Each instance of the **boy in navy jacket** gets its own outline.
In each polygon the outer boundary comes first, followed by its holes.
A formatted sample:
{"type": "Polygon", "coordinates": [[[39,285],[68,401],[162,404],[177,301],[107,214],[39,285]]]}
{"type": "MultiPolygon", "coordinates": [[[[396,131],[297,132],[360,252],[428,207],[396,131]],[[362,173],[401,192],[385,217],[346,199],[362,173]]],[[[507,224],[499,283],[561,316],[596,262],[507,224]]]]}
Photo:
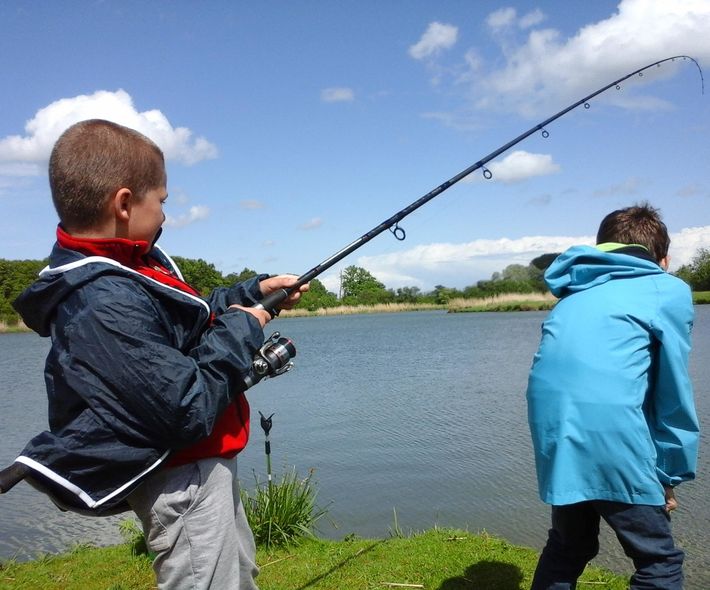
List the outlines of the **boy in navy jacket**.
{"type": "MultiPolygon", "coordinates": [[[[162,208],[167,196],[163,153],[152,141],[135,131],[105,120],[86,120],[67,129],[57,141],[50,157],[49,174],[52,196],[60,221],[49,265],[14,304],[27,325],[53,342],[44,368],[49,402],[49,430],[33,438],[16,461],[30,468],[29,482],[48,494],[60,507],[88,514],[109,514],[132,508],[142,520],[148,547],[157,554],[154,564],[159,588],[255,590],[255,545],[241,505],[236,477],[236,454],[245,447],[249,432],[249,408],[244,392],[254,356],[264,342],[263,328],[272,317],[268,311],[252,307],[268,293],[294,285],[293,275],[260,276],[228,288],[217,288],[206,300],[186,283],[172,260],[156,244],[165,217],[162,208]]],[[[282,307],[293,307],[307,285],[295,292],[282,307]]]]}

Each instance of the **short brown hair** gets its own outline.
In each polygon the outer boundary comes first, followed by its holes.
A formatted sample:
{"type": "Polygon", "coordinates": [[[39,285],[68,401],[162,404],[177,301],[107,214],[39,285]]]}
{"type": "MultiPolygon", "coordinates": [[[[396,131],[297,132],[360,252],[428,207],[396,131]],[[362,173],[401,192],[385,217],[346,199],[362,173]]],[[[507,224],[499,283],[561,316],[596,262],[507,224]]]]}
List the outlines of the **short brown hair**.
{"type": "Polygon", "coordinates": [[[121,188],[129,188],[139,201],[148,191],[163,186],[166,181],[163,153],[157,145],[139,132],[106,120],[93,119],[77,123],[67,129],[54,144],[49,163],[49,180],[54,206],[65,229],[82,230],[92,227],[102,220],[107,199],[121,188]]]}
{"type": "Polygon", "coordinates": [[[666,226],[661,219],[660,210],[645,202],[637,205],[614,211],[606,216],[601,222],[597,235],[597,244],[608,242],[616,242],[624,244],[638,244],[644,246],[658,263],[669,254],[670,239],[666,226]]]}

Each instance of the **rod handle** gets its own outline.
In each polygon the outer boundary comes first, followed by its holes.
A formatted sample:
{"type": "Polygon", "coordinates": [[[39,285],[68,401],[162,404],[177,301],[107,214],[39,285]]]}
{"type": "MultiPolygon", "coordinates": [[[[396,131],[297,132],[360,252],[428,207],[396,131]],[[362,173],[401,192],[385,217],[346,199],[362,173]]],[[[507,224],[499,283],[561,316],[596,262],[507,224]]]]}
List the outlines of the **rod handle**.
{"type": "Polygon", "coordinates": [[[283,289],[279,289],[266,296],[257,304],[254,307],[258,309],[263,309],[270,313],[272,318],[276,317],[280,312],[279,305],[285,301],[290,295],[289,291],[283,289]]]}

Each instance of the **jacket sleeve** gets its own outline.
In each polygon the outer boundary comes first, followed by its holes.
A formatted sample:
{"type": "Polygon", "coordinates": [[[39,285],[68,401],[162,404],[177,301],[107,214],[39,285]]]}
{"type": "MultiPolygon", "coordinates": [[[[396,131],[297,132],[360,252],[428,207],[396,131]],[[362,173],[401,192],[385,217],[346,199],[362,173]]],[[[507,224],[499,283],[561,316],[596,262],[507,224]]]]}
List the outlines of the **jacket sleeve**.
{"type": "Polygon", "coordinates": [[[191,444],[210,434],[216,420],[238,391],[244,391],[244,378],[250,370],[253,355],[263,343],[263,332],[257,320],[241,310],[230,310],[214,319],[212,325],[199,335],[187,336],[198,318],[204,322],[208,312],[198,304],[173,307],[169,313],[153,296],[130,279],[113,277],[95,282],[90,291],[79,290],[61,306],[56,324],[65,326],[62,331],[56,330],[58,359],[64,379],[57,380],[56,387],[68,387],[85,402],[98,419],[108,422],[119,438],[123,433],[152,447],[177,449],[191,444]]]}
{"type": "Polygon", "coordinates": [[[210,306],[216,315],[223,313],[230,305],[236,304],[245,307],[252,307],[264,298],[260,290],[259,283],[270,276],[267,274],[260,274],[245,281],[237,283],[229,287],[223,287],[214,289],[207,299],[210,306]]]}
{"type": "Polygon", "coordinates": [[[688,286],[675,278],[671,296],[662,302],[652,328],[657,344],[653,394],[648,409],[650,430],[657,452],[657,473],[662,484],[673,486],[695,478],[699,440],[699,425],[695,409],[692,386],[688,370],[693,314],[692,298],[688,286]]]}

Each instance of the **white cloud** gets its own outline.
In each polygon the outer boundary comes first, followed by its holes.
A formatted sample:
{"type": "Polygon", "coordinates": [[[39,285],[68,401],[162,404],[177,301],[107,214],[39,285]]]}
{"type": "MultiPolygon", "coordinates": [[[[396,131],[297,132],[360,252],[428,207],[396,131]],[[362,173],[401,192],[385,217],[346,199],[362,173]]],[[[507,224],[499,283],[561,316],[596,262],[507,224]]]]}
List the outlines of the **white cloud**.
{"type": "MultiPolygon", "coordinates": [[[[381,255],[360,257],[353,264],[365,268],[389,288],[415,286],[425,291],[430,291],[438,284],[458,288],[473,285],[512,264],[528,265],[532,259],[542,254],[563,251],[572,246],[582,244],[592,245],[595,241],[595,236],[528,236],[515,239],[476,240],[464,243],[438,243],[419,245],[406,250],[381,255]]],[[[671,235],[671,271],[676,271],[681,266],[690,262],[700,247],[710,248],[710,226],[683,229],[671,235]]],[[[337,293],[339,283],[338,270],[318,278],[328,289],[337,293]]]]}
{"type": "Polygon", "coordinates": [[[413,58],[419,60],[438,54],[443,50],[451,48],[456,43],[458,35],[458,28],[452,25],[436,22],[432,22],[417,43],[409,47],[409,55],[413,58]]]}
{"type": "MultiPolygon", "coordinates": [[[[530,116],[549,111],[551,105],[563,105],[624,74],[663,57],[691,53],[700,62],[710,60],[710,3],[706,0],[686,0],[679,2],[664,0],[621,0],[617,12],[608,18],[582,28],[573,36],[566,38],[557,30],[533,28],[523,43],[512,45],[509,35],[502,35],[499,39],[507,61],[505,67],[482,76],[479,71],[472,89],[477,98],[474,103],[480,108],[495,108],[514,111],[530,116]]],[[[657,100],[637,96],[643,81],[672,76],[680,65],[667,63],[663,68],[655,69],[640,80],[635,79],[633,92],[607,94],[607,99],[627,107],[658,108],[662,103],[657,100]]],[[[489,22],[495,34],[515,19],[514,9],[502,9],[490,14],[489,22]]],[[[532,12],[519,21],[519,26],[531,26],[542,21],[543,15],[532,12]]]]}
{"type": "Polygon", "coordinates": [[[681,266],[690,263],[694,256],[700,248],[710,249],[710,226],[701,226],[697,227],[685,228],[679,232],[671,234],[671,244],[669,253],[671,257],[669,269],[672,271],[677,269],[681,266]]]}
{"type": "MultiPolygon", "coordinates": [[[[14,135],[0,139],[0,162],[11,163],[23,163],[33,166],[45,163],[57,138],[66,128],[79,121],[92,118],[103,118],[137,130],[152,139],[164,151],[166,158],[176,160],[188,165],[217,156],[217,148],[203,137],[194,137],[192,131],[184,127],[173,127],[165,116],[158,109],[140,112],[135,108],[131,96],[123,90],[114,91],[98,91],[91,95],[83,95],[58,100],[39,110],[25,125],[25,135],[14,135]]],[[[35,172],[39,173],[39,168],[35,168],[35,172]]]]}
{"type": "Polygon", "coordinates": [[[515,20],[517,15],[516,9],[511,7],[504,7],[489,14],[486,20],[486,25],[494,31],[496,31],[511,26],[515,20]]]}
{"type": "Polygon", "coordinates": [[[493,161],[486,166],[492,175],[492,179],[508,184],[517,183],[532,177],[550,175],[559,172],[560,166],[553,161],[552,156],[545,154],[538,154],[532,153],[522,150],[518,150],[511,153],[500,161],[493,161]]]}
{"type": "Polygon", "coordinates": [[[164,224],[166,226],[176,228],[184,227],[198,220],[206,219],[209,215],[210,209],[205,206],[198,205],[196,206],[192,206],[187,212],[175,217],[168,215],[164,224]]]}
{"type": "Polygon", "coordinates": [[[304,230],[311,230],[316,229],[322,226],[323,222],[321,218],[316,217],[311,219],[308,221],[298,226],[299,229],[304,230]]]}
{"type": "Polygon", "coordinates": [[[709,193],[702,185],[696,183],[692,183],[682,187],[676,191],[676,195],[682,197],[692,197],[706,195],[709,193]]]}
{"type": "Polygon", "coordinates": [[[343,87],[333,87],[324,89],[321,92],[321,100],[324,102],[349,102],[354,100],[354,92],[351,88],[343,87]]]}
{"type": "Polygon", "coordinates": [[[257,200],[242,200],[239,204],[240,208],[248,210],[255,210],[262,209],[266,206],[263,203],[257,200]]]}
{"type": "Polygon", "coordinates": [[[596,197],[625,196],[637,195],[643,187],[644,183],[641,179],[634,177],[630,177],[619,183],[594,191],[593,195],[596,197]]]}
{"type": "Polygon", "coordinates": [[[518,22],[518,26],[522,29],[526,29],[536,25],[542,22],[546,18],[543,12],[539,9],[536,9],[522,16],[518,22]]]}
{"type": "Polygon", "coordinates": [[[501,32],[516,25],[520,29],[528,29],[542,22],[546,18],[543,12],[539,8],[531,11],[518,18],[518,14],[515,8],[511,7],[505,7],[492,12],[486,19],[486,24],[494,34],[501,32]]]}
{"type": "Polygon", "coordinates": [[[36,176],[38,173],[38,166],[34,164],[26,162],[8,162],[4,163],[0,161],[0,177],[7,176],[17,177],[32,176],[36,176]]]}

